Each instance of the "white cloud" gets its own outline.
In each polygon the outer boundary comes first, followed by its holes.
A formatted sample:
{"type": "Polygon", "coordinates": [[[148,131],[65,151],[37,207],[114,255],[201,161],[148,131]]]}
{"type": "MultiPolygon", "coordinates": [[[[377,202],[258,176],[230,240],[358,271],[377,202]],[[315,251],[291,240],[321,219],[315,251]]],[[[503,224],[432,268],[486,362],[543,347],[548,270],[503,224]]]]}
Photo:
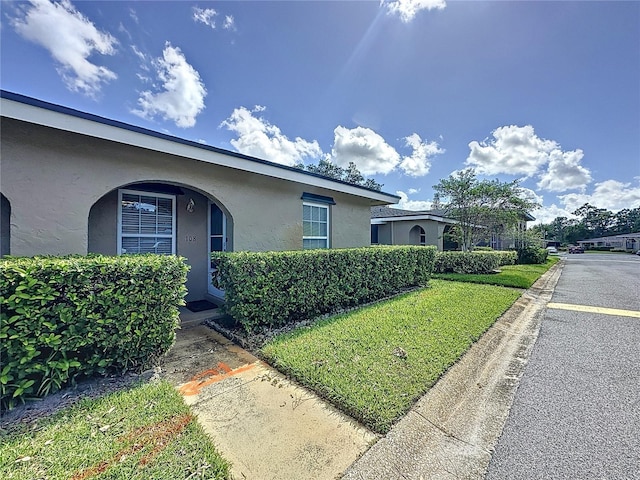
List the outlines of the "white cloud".
{"type": "Polygon", "coordinates": [[[558,196],[567,211],[574,211],[586,203],[588,203],[598,208],[602,208],[616,212],[626,208],[635,208],[640,207],[640,181],[636,186],[629,183],[625,183],[614,180],[607,180],[596,184],[592,194],[579,193],[581,194],[574,193],[558,196]]]}
{"type": "Polygon", "coordinates": [[[398,15],[403,23],[410,23],[420,10],[431,10],[436,9],[441,10],[446,7],[446,0],[381,0],[381,6],[384,5],[387,9],[387,13],[390,15],[398,15]]]}
{"type": "Polygon", "coordinates": [[[187,62],[180,49],[166,42],[162,58],[155,59],[154,63],[158,78],[162,83],[162,90],[156,93],[149,91],[143,91],[140,95],[138,102],[140,109],[132,112],[145,118],[151,118],[159,114],[166,120],[174,121],[177,126],[183,128],[195,126],[197,116],[205,107],[204,102],[207,92],[198,72],[187,62]]]}
{"type": "Polygon", "coordinates": [[[520,195],[523,199],[531,201],[540,204],[544,203],[543,202],[543,197],[539,195],[534,191],[530,189],[523,187],[519,187],[520,195]]]}
{"type": "Polygon", "coordinates": [[[420,189],[412,188],[411,187],[408,191],[409,196],[410,195],[415,194],[420,192],[420,189]]]}
{"type": "Polygon", "coordinates": [[[530,213],[537,219],[529,224],[529,226],[537,224],[549,224],[558,217],[575,218],[571,211],[561,207],[558,207],[555,203],[548,207],[544,206],[531,212],[530,213]]]}
{"type": "Polygon", "coordinates": [[[354,162],[363,175],[371,175],[380,173],[387,174],[396,168],[400,161],[400,154],[378,134],[369,128],[359,127],[348,129],[342,126],[334,128],[334,144],[332,150],[332,161],[342,167],[346,167],[350,162],[354,162]]]}
{"type": "Polygon", "coordinates": [[[193,20],[197,23],[202,23],[214,29],[216,29],[215,18],[218,14],[215,9],[210,8],[204,9],[197,7],[193,7],[193,20]]]}
{"type": "Polygon", "coordinates": [[[138,18],[136,10],[135,10],[132,8],[130,8],[129,11],[129,15],[132,20],[137,24],[139,24],[139,18],[138,18]]]}
{"type": "Polygon", "coordinates": [[[527,177],[539,176],[540,180],[538,186],[546,190],[560,192],[572,189],[583,189],[591,180],[590,170],[580,164],[584,155],[582,150],[564,151],[556,141],[539,138],[530,124],[523,127],[513,125],[498,128],[492,132],[492,140],[485,139],[481,142],[473,141],[469,143],[470,153],[465,163],[469,166],[474,167],[479,174],[490,175],[506,174],[513,175],[523,175],[527,177]]]}
{"type": "Polygon", "coordinates": [[[79,12],[75,8],[69,0],[61,0],[58,4],[45,0],[31,0],[30,5],[22,10],[19,17],[12,20],[12,25],[21,36],[47,49],[58,64],[58,71],[69,89],[90,96],[95,96],[101,89],[102,85],[116,79],[117,75],[107,68],[90,62],[88,58],[96,54],[113,55],[116,51],[117,40],[107,32],[100,32],[92,22],[79,12]]]}
{"type": "Polygon", "coordinates": [[[134,53],[139,59],[142,63],[143,62],[140,67],[147,71],[149,70],[149,68],[146,64],[147,60],[147,56],[140,50],[134,45],[131,45],[131,48],[134,53]]]}
{"type": "Polygon", "coordinates": [[[406,146],[413,148],[413,152],[411,156],[405,156],[400,164],[400,168],[408,175],[416,177],[428,174],[431,166],[431,158],[435,155],[444,153],[446,151],[440,148],[436,141],[429,142],[423,141],[417,133],[413,134],[405,138],[406,146]]]}
{"type": "MultiPolygon", "coordinates": [[[[219,14],[214,8],[208,8],[204,9],[197,7],[193,7],[193,15],[192,17],[195,22],[204,24],[216,30],[216,18],[219,14]]],[[[236,31],[234,16],[230,15],[225,15],[224,19],[222,22],[222,29],[229,30],[236,31]]]]}
{"type": "Polygon", "coordinates": [[[237,134],[238,138],[231,140],[231,144],[241,153],[278,163],[291,166],[302,161],[305,157],[317,158],[322,155],[322,151],[316,139],[311,142],[298,137],[293,141],[284,135],[278,127],[269,123],[266,119],[253,115],[266,109],[261,106],[257,106],[251,111],[244,107],[236,108],[228,119],[222,122],[220,126],[224,127],[237,134]]]}
{"type": "MultiPolygon", "coordinates": [[[[431,209],[432,205],[431,201],[410,200],[406,192],[400,191],[396,191],[396,196],[397,194],[401,198],[398,204],[394,205],[390,205],[390,207],[399,209],[416,211],[421,210],[427,210],[431,209]]],[[[410,189],[408,194],[411,194],[414,189],[410,189]]]]}
{"type": "Polygon", "coordinates": [[[230,30],[236,30],[234,17],[230,15],[226,15],[223,24],[223,29],[230,30]]]}
{"type": "Polygon", "coordinates": [[[482,142],[473,141],[468,144],[471,151],[465,163],[475,168],[478,173],[489,175],[506,174],[532,176],[548,161],[548,153],[557,147],[556,142],[541,139],[535,135],[533,127],[529,125],[522,127],[513,125],[496,128],[492,133],[493,139],[489,141],[486,139],[482,142]]]}
{"type": "Polygon", "coordinates": [[[583,189],[592,179],[590,171],[579,164],[584,155],[581,149],[565,152],[556,149],[549,153],[549,161],[546,172],[540,175],[540,180],[536,186],[545,190],[556,192],[562,192],[573,189],[583,189]]]}

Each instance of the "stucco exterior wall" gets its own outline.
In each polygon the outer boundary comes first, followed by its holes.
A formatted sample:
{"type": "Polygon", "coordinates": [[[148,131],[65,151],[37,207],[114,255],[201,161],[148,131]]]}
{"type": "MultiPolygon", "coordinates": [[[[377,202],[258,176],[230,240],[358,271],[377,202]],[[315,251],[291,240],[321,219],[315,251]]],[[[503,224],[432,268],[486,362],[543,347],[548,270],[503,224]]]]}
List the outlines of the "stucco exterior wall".
{"type": "Polygon", "coordinates": [[[445,224],[430,220],[418,220],[410,221],[401,220],[386,223],[378,227],[379,244],[398,245],[414,245],[418,243],[416,238],[412,237],[411,232],[414,227],[419,226],[425,230],[425,235],[426,245],[432,245],[437,246],[438,250],[443,251],[443,236],[445,224]]]}
{"type": "Polygon", "coordinates": [[[11,204],[11,255],[88,253],[89,251],[116,254],[117,222],[117,189],[135,182],[166,183],[188,189],[188,194],[177,198],[177,253],[188,258],[191,266],[204,265],[192,270],[190,275],[198,285],[202,281],[206,290],[207,225],[205,204],[208,199],[216,202],[224,211],[230,226],[229,249],[253,251],[302,249],[302,192],[334,197],[336,204],[331,207],[331,247],[338,248],[370,245],[369,227],[370,203],[364,198],[293,182],[142,149],[9,119],[2,117],[1,169],[0,188],[11,204]],[[196,211],[190,217],[185,211],[190,194],[196,202],[196,211]]]}

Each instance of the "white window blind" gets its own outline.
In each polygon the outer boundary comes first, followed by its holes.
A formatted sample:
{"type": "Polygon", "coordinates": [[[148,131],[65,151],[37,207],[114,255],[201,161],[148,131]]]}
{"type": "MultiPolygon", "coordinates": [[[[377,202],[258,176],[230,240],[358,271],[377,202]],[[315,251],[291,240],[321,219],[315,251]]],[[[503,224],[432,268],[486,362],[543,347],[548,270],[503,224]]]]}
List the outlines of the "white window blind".
{"type": "Polygon", "coordinates": [[[175,197],[170,195],[141,192],[130,190],[119,190],[119,210],[118,253],[123,254],[144,253],[175,254],[175,197]]]}

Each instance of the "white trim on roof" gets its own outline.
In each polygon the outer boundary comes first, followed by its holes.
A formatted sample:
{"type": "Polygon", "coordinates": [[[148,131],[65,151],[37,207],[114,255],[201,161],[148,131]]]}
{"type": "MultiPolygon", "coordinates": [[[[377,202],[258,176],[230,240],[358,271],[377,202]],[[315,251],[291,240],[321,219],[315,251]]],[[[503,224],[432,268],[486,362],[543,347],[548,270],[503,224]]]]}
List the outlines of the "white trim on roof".
{"type": "Polygon", "coordinates": [[[406,216],[397,216],[387,217],[371,218],[371,224],[385,224],[389,222],[400,221],[432,220],[442,223],[453,224],[458,223],[456,220],[444,217],[437,216],[433,215],[410,215],[406,216]]]}
{"type": "Polygon", "coordinates": [[[199,161],[299,183],[369,199],[373,205],[396,204],[400,197],[382,192],[378,192],[334,181],[327,178],[311,175],[294,169],[284,168],[274,163],[241,155],[226,154],[222,150],[209,148],[192,144],[176,137],[174,141],[166,135],[157,136],[125,128],[125,124],[118,126],[34,105],[2,97],[0,105],[0,111],[2,116],[57,129],[137,147],[199,161]]]}

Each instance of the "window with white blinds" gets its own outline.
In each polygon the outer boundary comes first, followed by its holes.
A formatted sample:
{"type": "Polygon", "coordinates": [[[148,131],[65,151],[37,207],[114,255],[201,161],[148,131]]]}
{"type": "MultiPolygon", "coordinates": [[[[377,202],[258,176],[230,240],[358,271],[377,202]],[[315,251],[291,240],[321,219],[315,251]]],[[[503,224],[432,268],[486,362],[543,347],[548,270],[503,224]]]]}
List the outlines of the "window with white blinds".
{"type": "Polygon", "coordinates": [[[327,205],[307,203],[303,203],[303,249],[308,249],[329,248],[329,209],[327,205]]]}
{"type": "Polygon", "coordinates": [[[119,190],[118,228],[118,254],[146,253],[175,254],[175,197],[171,195],[142,192],[131,190],[119,190]]]}

